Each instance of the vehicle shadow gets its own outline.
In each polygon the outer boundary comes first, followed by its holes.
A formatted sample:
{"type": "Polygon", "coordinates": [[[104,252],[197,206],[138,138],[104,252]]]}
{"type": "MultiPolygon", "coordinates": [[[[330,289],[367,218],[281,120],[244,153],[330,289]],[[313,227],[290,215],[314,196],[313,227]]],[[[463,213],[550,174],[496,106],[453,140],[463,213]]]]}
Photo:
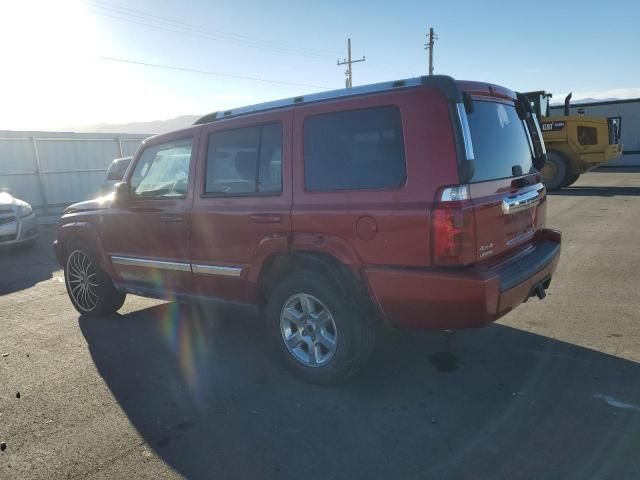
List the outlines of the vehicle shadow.
{"type": "Polygon", "coordinates": [[[599,196],[603,197],[624,196],[640,196],[640,187],[622,187],[608,186],[604,187],[586,186],[574,186],[570,187],[567,187],[560,190],[552,191],[547,192],[549,195],[566,196],[599,196]]]}
{"type": "Polygon", "coordinates": [[[182,306],[172,303],[98,321],[80,317],[79,322],[98,370],[134,427],[163,461],[187,478],[321,478],[474,478],[638,478],[640,470],[640,364],[498,324],[479,330],[460,332],[410,333],[384,332],[373,359],[361,374],[338,386],[328,388],[302,383],[285,372],[267,344],[264,324],[242,310],[182,306]]]}
{"type": "Polygon", "coordinates": [[[52,278],[52,273],[60,269],[51,245],[55,235],[55,230],[53,226],[39,226],[39,237],[36,243],[31,248],[21,247],[0,247],[0,292],[0,296],[29,288],[39,282],[52,278]]]}
{"type": "Polygon", "coordinates": [[[589,172],[596,173],[640,173],[640,167],[636,166],[611,166],[606,164],[598,167],[589,172]]]}

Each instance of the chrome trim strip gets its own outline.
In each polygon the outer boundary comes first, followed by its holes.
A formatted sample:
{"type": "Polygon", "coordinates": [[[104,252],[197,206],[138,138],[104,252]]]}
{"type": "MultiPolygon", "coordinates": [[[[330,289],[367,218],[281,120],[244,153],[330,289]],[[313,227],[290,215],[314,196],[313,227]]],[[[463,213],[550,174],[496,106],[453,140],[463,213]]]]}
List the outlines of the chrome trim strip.
{"type": "Polygon", "coordinates": [[[502,210],[504,214],[511,214],[525,210],[532,207],[538,203],[540,198],[540,193],[535,188],[522,194],[516,195],[502,200],[502,210]]]}
{"type": "Polygon", "coordinates": [[[206,274],[222,276],[231,277],[240,277],[243,269],[239,267],[235,267],[212,265],[196,264],[192,264],[192,272],[199,274],[206,274]]]}
{"type": "Polygon", "coordinates": [[[120,265],[153,268],[196,273],[232,277],[240,277],[242,273],[242,267],[235,267],[215,265],[196,264],[159,260],[153,260],[116,255],[112,255],[111,258],[112,263],[120,265]]]}
{"type": "Polygon", "coordinates": [[[474,153],[470,130],[467,116],[465,108],[464,103],[461,102],[456,104],[459,119],[462,130],[463,139],[464,143],[466,160],[470,161],[474,159],[474,153]]]}
{"type": "Polygon", "coordinates": [[[131,266],[153,268],[187,272],[191,272],[191,265],[188,263],[145,259],[113,255],[111,257],[112,263],[127,266],[131,266]]]}

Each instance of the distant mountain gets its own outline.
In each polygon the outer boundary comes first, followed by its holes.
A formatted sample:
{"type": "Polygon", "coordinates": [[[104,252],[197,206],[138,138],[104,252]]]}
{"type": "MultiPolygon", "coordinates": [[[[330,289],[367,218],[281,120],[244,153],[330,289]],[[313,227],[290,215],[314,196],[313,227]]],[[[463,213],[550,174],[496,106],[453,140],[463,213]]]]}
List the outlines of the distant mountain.
{"type": "Polygon", "coordinates": [[[100,124],[66,127],[65,126],[64,131],[103,133],[159,134],[188,127],[194,123],[201,115],[185,115],[166,120],[159,120],[143,122],[136,122],[121,124],[100,124]]]}

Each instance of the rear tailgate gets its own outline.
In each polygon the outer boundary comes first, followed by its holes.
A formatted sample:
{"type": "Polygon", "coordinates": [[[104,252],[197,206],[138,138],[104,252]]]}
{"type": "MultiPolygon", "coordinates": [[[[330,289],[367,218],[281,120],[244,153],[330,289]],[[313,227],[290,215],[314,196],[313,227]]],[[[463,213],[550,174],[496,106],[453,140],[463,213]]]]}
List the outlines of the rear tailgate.
{"type": "Polygon", "coordinates": [[[536,232],[544,228],[546,212],[546,191],[542,183],[538,183],[536,174],[528,177],[521,177],[515,182],[509,179],[470,184],[470,194],[474,211],[476,231],[476,261],[484,260],[507,251],[512,248],[518,247],[533,239],[536,232]],[[516,188],[514,184],[523,186],[516,188]]]}
{"type": "Polygon", "coordinates": [[[473,96],[473,111],[467,115],[474,153],[474,172],[470,182],[470,198],[473,206],[476,232],[476,261],[486,260],[521,246],[535,237],[535,233],[544,227],[546,212],[546,192],[533,165],[534,147],[525,122],[518,116],[513,100],[503,97],[479,96],[473,96]]]}

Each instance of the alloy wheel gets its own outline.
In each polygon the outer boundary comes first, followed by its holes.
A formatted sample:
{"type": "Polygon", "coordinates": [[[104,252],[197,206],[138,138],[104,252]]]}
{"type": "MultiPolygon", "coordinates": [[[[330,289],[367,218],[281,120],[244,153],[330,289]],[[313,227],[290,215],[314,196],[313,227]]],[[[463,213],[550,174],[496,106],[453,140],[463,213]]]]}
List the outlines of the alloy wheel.
{"type": "Polygon", "coordinates": [[[287,349],[294,357],[298,361],[306,366],[313,367],[323,366],[330,362],[336,352],[338,333],[334,319],[330,311],[317,297],[304,293],[298,293],[291,296],[285,303],[280,316],[280,329],[283,341],[287,349]]]}
{"type": "Polygon", "coordinates": [[[90,257],[84,252],[80,250],[75,250],[68,256],[67,263],[67,280],[69,287],[69,292],[76,304],[83,310],[87,312],[91,311],[97,306],[99,298],[98,294],[97,271],[90,257]]]}

